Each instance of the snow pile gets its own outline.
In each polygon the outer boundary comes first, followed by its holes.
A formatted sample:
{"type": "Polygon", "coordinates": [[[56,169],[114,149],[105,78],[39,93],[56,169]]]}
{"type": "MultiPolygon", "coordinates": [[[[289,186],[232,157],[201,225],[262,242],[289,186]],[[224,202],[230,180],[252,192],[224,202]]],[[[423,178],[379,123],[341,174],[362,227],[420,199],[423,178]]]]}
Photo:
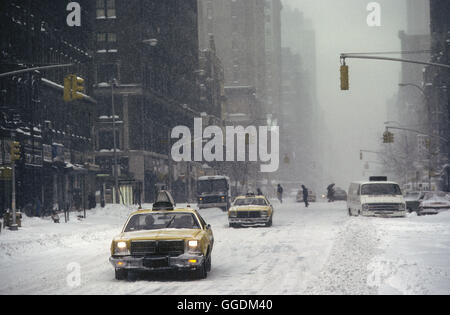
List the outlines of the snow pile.
{"type": "Polygon", "coordinates": [[[378,293],[383,294],[450,294],[450,210],[434,216],[427,216],[419,217],[415,214],[409,216],[405,219],[387,221],[383,219],[373,221],[377,229],[378,237],[381,241],[378,249],[380,253],[374,258],[368,266],[369,274],[368,283],[378,288],[378,293]]]}
{"type": "Polygon", "coordinates": [[[65,223],[64,214],[60,215],[60,224],[56,224],[49,218],[31,218],[24,216],[22,222],[22,227],[17,231],[2,230],[0,237],[0,262],[12,257],[16,258],[23,255],[30,255],[39,253],[46,250],[55,250],[61,248],[72,248],[82,246],[89,246],[89,243],[102,239],[110,235],[112,231],[119,232],[129,214],[135,210],[128,207],[117,205],[108,205],[107,207],[86,211],[87,219],[81,219],[77,218],[84,212],[70,212],[69,223],[65,223]]]}

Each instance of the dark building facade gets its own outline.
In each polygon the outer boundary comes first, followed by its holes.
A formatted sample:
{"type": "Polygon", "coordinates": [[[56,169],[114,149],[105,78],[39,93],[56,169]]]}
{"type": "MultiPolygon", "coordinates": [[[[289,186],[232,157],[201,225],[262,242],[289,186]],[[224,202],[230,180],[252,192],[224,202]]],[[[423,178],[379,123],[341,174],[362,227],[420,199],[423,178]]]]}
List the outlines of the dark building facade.
{"type": "Polygon", "coordinates": [[[95,101],[87,95],[90,91],[88,88],[83,98],[75,102],[67,103],[63,101],[63,78],[69,74],[75,74],[85,79],[88,87],[92,78],[91,23],[91,15],[95,12],[91,1],[79,1],[82,7],[82,27],[68,27],[66,20],[69,13],[66,9],[67,3],[63,1],[46,1],[6,0],[1,2],[0,17],[0,73],[4,73],[27,68],[59,64],[74,64],[69,68],[32,72],[0,78],[0,129],[1,145],[0,164],[2,169],[0,205],[0,212],[11,207],[11,188],[9,148],[13,140],[19,141],[22,147],[21,158],[16,164],[17,203],[19,208],[33,214],[44,211],[80,208],[88,206],[88,197],[95,193],[95,172],[91,169],[92,157],[88,155],[92,148],[92,132],[95,101]]]}
{"type": "MultiPolygon", "coordinates": [[[[428,101],[431,107],[431,119],[430,124],[434,135],[442,137],[446,139],[450,139],[450,96],[448,87],[450,83],[450,70],[447,68],[431,67],[427,67],[424,72],[425,90],[428,101]]],[[[431,53],[431,61],[437,63],[450,65],[450,18],[450,2],[443,0],[430,0],[431,53]]],[[[450,145],[448,141],[440,140],[435,144],[437,155],[436,167],[433,171],[440,179],[441,188],[450,192],[450,175],[448,171],[448,165],[450,161],[450,145]]]]}
{"type": "Polygon", "coordinates": [[[207,64],[211,59],[209,54],[202,53],[202,62],[205,69],[201,68],[199,57],[198,18],[197,0],[180,0],[158,1],[154,0],[104,1],[98,0],[94,20],[96,45],[95,52],[95,77],[94,94],[99,103],[96,114],[95,142],[96,146],[96,161],[102,169],[101,179],[107,196],[107,202],[113,201],[115,195],[113,192],[114,128],[117,136],[116,151],[120,167],[118,173],[121,187],[120,191],[125,203],[138,200],[145,202],[153,202],[157,190],[162,187],[172,186],[176,183],[177,191],[188,191],[195,177],[196,171],[187,168],[198,166],[171,162],[170,153],[171,146],[170,133],[175,126],[186,126],[193,129],[194,119],[203,113],[219,115],[221,111],[218,102],[208,98],[208,93],[214,93],[213,99],[220,93],[218,87],[209,89],[203,75],[220,76],[220,73],[211,74],[207,64]],[[114,96],[115,115],[111,112],[114,96]],[[117,82],[112,86],[113,78],[117,82]]]}

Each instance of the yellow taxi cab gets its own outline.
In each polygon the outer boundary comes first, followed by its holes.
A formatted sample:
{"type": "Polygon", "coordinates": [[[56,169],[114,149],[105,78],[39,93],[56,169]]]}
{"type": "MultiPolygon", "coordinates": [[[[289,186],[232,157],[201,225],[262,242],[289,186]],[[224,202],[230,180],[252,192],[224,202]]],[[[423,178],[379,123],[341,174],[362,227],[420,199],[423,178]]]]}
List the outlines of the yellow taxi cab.
{"type": "Polygon", "coordinates": [[[177,209],[170,193],[166,191],[160,192],[152,210],[140,210],[131,214],[125,224],[121,234],[114,238],[111,245],[111,256],[110,261],[115,269],[116,280],[126,280],[130,271],[190,271],[197,278],[205,279],[211,268],[211,255],[214,243],[214,238],[211,226],[207,224],[197,211],[189,207],[182,209],[177,209]]]}
{"type": "Polygon", "coordinates": [[[236,198],[233,204],[228,213],[229,223],[230,227],[237,227],[243,225],[264,225],[271,228],[273,221],[274,209],[270,202],[265,196],[252,194],[248,194],[245,196],[241,196],[236,198]]]}

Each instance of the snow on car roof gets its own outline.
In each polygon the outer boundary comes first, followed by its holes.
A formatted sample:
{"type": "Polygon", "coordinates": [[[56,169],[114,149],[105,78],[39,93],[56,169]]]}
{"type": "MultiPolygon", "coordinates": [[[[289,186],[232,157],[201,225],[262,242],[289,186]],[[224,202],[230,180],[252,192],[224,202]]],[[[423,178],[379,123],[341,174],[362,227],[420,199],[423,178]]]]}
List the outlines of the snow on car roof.
{"type": "Polygon", "coordinates": [[[208,180],[217,180],[224,179],[229,180],[229,177],[225,176],[203,176],[198,178],[199,181],[208,180]]]}
{"type": "Polygon", "coordinates": [[[354,182],[351,184],[359,184],[363,185],[370,184],[393,184],[398,185],[398,183],[389,181],[357,181],[359,182],[354,182]]]}

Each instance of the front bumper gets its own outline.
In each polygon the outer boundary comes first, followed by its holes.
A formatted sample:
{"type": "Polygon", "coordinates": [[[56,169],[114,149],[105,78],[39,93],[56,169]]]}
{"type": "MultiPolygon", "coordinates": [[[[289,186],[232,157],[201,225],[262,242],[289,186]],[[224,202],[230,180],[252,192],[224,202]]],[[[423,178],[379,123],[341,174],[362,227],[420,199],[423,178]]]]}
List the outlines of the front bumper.
{"type": "Polygon", "coordinates": [[[126,256],[122,257],[112,256],[109,260],[115,269],[120,269],[140,271],[153,271],[182,270],[196,270],[200,269],[205,259],[203,255],[188,254],[184,254],[177,257],[140,257],[126,256]]]}
{"type": "Polygon", "coordinates": [[[268,218],[229,218],[229,223],[232,224],[245,224],[249,225],[258,224],[268,224],[270,221],[270,217],[266,217],[268,218]]]}
{"type": "Polygon", "coordinates": [[[373,217],[405,217],[406,215],[406,211],[362,211],[362,216],[373,217]]]}
{"type": "Polygon", "coordinates": [[[441,212],[449,210],[448,208],[419,208],[418,213],[422,215],[432,215],[439,214],[441,212]]]}
{"type": "Polygon", "coordinates": [[[205,204],[198,203],[199,210],[200,209],[217,208],[224,208],[228,206],[228,203],[226,202],[222,202],[220,203],[203,203],[205,204]]]}

